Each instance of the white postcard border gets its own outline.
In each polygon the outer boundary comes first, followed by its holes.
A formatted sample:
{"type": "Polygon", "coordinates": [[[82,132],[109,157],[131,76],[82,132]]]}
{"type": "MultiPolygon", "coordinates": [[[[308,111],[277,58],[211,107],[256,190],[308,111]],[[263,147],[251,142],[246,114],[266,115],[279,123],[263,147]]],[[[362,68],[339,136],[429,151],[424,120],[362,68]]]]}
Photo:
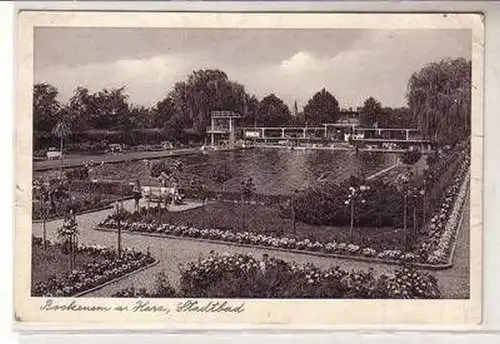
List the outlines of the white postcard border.
{"type": "MultiPolygon", "coordinates": [[[[477,325],[481,322],[482,234],[483,128],[483,25],[480,15],[460,14],[325,14],[194,13],[40,12],[23,11],[19,16],[17,55],[16,144],[16,198],[15,219],[16,223],[15,242],[15,311],[19,325],[46,326],[47,321],[53,325],[98,328],[145,328],[172,329],[283,328],[304,329],[342,327],[356,328],[365,327],[379,328],[398,327],[416,328],[433,326],[448,327],[477,325]],[[32,151],[31,147],[32,117],[31,113],[33,76],[33,28],[39,26],[126,27],[178,27],[231,28],[340,28],[407,29],[468,28],[472,29],[473,45],[472,63],[473,69],[472,116],[471,205],[471,298],[467,300],[296,300],[291,301],[275,300],[244,300],[246,311],[239,315],[177,313],[171,316],[155,314],[105,314],[78,312],[72,313],[44,313],[39,310],[41,299],[29,297],[30,276],[31,204],[32,151]]],[[[78,298],[80,304],[132,304],[136,300],[78,298]]],[[[161,300],[161,304],[171,306],[177,304],[180,300],[161,300]]]]}

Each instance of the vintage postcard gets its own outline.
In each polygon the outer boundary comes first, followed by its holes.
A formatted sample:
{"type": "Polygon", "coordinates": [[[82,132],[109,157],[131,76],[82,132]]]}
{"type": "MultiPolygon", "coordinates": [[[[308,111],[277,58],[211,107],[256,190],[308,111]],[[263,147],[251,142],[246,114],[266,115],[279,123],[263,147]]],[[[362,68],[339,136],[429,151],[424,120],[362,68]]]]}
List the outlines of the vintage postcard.
{"type": "Polygon", "coordinates": [[[481,323],[482,158],[483,18],[477,14],[188,13],[40,12],[23,11],[18,14],[16,143],[15,316],[19,326],[106,328],[304,328],[469,327],[481,323]]]}

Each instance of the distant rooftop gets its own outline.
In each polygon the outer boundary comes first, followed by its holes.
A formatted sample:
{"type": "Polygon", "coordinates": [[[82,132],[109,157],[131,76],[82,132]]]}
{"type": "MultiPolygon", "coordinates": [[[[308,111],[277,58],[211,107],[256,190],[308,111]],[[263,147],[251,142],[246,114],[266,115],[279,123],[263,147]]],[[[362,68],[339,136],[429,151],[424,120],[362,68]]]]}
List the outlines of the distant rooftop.
{"type": "Polygon", "coordinates": [[[239,113],[232,111],[211,111],[211,117],[214,118],[240,118],[242,117],[239,113]]]}

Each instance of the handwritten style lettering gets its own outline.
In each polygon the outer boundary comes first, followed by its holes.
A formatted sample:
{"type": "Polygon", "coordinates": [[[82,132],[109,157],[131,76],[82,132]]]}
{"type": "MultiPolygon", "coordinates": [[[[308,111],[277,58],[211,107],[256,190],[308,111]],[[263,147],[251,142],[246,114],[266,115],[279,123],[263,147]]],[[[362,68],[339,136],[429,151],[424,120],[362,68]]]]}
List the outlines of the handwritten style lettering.
{"type": "Polygon", "coordinates": [[[132,308],[133,313],[134,312],[158,312],[169,313],[171,310],[162,305],[153,305],[148,301],[138,300],[132,308]]]}
{"type": "Polygon", "coordinates": [[[77,312],[81,311],[94,312],[107,312],[112,310],[112,307],[105,306],[99,305],[94,305],[90,306],[78,304],[77,302],[73,300],[68,303],[64,304],[55,304],[52,299],[47,299],[40,307],[40,311],[70,311],[77,312]]]}
{"type": "Polygon", "coordinates": [[[232,305],[226,301],[220,302],[215,302],[211,301],[203,305],[198,302],[200,301],[192,300],[188,300],[177,305],[176,312],[189,312],[212,313],[240,313],[244,312],[244,302],[237,306],[232,305]]]}

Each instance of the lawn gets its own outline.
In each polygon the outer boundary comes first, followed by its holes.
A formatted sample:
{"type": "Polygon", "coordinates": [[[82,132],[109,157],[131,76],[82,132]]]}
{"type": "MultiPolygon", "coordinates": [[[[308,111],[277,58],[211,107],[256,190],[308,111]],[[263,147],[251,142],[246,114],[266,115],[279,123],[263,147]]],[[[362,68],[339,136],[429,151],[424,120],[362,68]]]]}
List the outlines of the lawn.
{"type": "MultiPolygon", "coordinates": [[[[237,232],[243,231],[241,205],[236,203],[226,202],[211,202],[205,206],[205,211],[200,207],[179,212],[162,213],[162,222],[178,225],[186,225],[201,228],[204,218],[204,227],[230,230],[237,232]]],[[[280,209],[276,206],[272,206],[253,204],[245,204],[244,211],[245,230],[260,233],[277,234],[292,233],[292,219],[285,219],[280,216],[280,209]]],[[[382,247],[385,249],[398,247],[401,239],[401,232],[390,228],[359,228],[355,225],[353,239],[353,243],[364,244],[374,248],[382,247]]],[[[350,228],[327,226],[315,226],[300,222],[296,222],[296,231],[299,236],[308,237],[323,242],[334,240],[342,242],[350,242],[349,237],[350,228]]],[[[157,219],[157,214],[151,216],[157,219]]]]}
{"type": "MultiPolygon", "coordinates": [[[[47,281],[54,276],[60,276],[64,273],[69,271],[69,255],[62,252],[61,248],[48,245],[45,251],[41,245],[32,245],[32,263],[31,282],[32,288],[38,283],[47,281]]],[[[94,263],[92,262],[101,263],[104,259],[104,257],[83,252],[77,252],[75,259],[75,267],[82,267],[89,263],[94,263]]]]}

